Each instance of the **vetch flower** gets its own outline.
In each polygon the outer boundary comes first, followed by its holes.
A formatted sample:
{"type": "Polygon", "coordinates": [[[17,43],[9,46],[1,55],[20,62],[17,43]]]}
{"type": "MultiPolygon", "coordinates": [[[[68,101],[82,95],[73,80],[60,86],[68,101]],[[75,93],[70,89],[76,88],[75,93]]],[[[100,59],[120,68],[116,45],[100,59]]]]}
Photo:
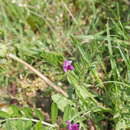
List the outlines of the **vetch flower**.
{"type": "Polygon", "coordinates": [[[79,125],[77,123],[73,123],[73,124],[69,121],[66,122],[68,130],[79,130],[79,125]]]}
{"type": "Polygon", "coordinates": [[[65,60],[63,66],[64,72],[67,72],[69,70],[74,70],[74,68],[72,64],[72,61],[68,60],[65,60]]]}

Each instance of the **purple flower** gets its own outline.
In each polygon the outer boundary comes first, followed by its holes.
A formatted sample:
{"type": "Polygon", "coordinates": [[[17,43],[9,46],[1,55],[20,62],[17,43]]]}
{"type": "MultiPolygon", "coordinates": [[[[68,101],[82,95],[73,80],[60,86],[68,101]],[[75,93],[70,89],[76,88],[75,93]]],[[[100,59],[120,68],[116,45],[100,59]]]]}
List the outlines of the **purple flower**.
{"type": "Polygon", "coordinates": [[[73,123],[73,124],[69,121],[66,122],[68,130],[79,130],[79,125],[77,123],[73,123]]]}
{"type": "Polygon", "coordinates": [[[65,60],[63,66],[64,72],[67,72],[69,70],[74,70],[74,68],[72,64],[71,66],[72,62],[73,61],[68,60],[65,60]]]}

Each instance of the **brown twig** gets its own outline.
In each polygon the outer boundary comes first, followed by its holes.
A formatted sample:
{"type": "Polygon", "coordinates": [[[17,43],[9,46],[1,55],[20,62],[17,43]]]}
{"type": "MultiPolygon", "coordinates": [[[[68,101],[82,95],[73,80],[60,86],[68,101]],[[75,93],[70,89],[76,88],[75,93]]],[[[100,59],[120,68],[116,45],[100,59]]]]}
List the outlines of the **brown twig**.
{"type": "Polygon", "coordinates": [[[12,54],[8,54],[8,57],[12,59],[17,61],[18,62],[22,64],[32,71],[36,74],[50,86],[54,89],[56,90],[54,91],[58,91],[56,92],[60,93],[65,96],[68,97],[67,93],[65,91],[64,93],[64,89],[63,91],[60,87],[57,86],[51,81],[41,73],[33,67],[21,59],[12,54]]]}

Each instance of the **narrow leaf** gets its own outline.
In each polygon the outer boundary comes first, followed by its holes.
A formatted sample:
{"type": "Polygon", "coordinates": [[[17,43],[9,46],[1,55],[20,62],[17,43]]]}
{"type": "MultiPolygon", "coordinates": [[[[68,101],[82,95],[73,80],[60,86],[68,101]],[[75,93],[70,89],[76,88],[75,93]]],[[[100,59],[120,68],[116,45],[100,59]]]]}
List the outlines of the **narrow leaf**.
{"type": "Polygon", "coordinates": [[[51,117],[52,123],[55,123],[57,119],[58,115],[58,109],[57,104],[53,102],[51,106],[51,117]]]}
{"type": "Polygon", "coordinates": [[[9,114],[5,112],[0,110],[0,118],[9,118],[11,116],[9,114]]]}

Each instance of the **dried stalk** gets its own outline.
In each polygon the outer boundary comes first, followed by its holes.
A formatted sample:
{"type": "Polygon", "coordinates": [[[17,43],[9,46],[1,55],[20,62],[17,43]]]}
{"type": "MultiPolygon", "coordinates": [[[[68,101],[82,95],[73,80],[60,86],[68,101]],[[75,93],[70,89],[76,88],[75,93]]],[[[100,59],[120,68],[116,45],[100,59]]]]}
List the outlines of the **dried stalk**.
{"type": "Polygon", "coordinates": [[[18,62],[22,64],[32,71],[36,74],[50,86],[56,91],[59,93],[60,93],[65,96],[68,97],[67,93],[59,87],[57,86],[51,81],[41,73],[33,67],[21,59],[12,54],[8,54],[8,57],[12,59],[17,61],[18,62]]]}

